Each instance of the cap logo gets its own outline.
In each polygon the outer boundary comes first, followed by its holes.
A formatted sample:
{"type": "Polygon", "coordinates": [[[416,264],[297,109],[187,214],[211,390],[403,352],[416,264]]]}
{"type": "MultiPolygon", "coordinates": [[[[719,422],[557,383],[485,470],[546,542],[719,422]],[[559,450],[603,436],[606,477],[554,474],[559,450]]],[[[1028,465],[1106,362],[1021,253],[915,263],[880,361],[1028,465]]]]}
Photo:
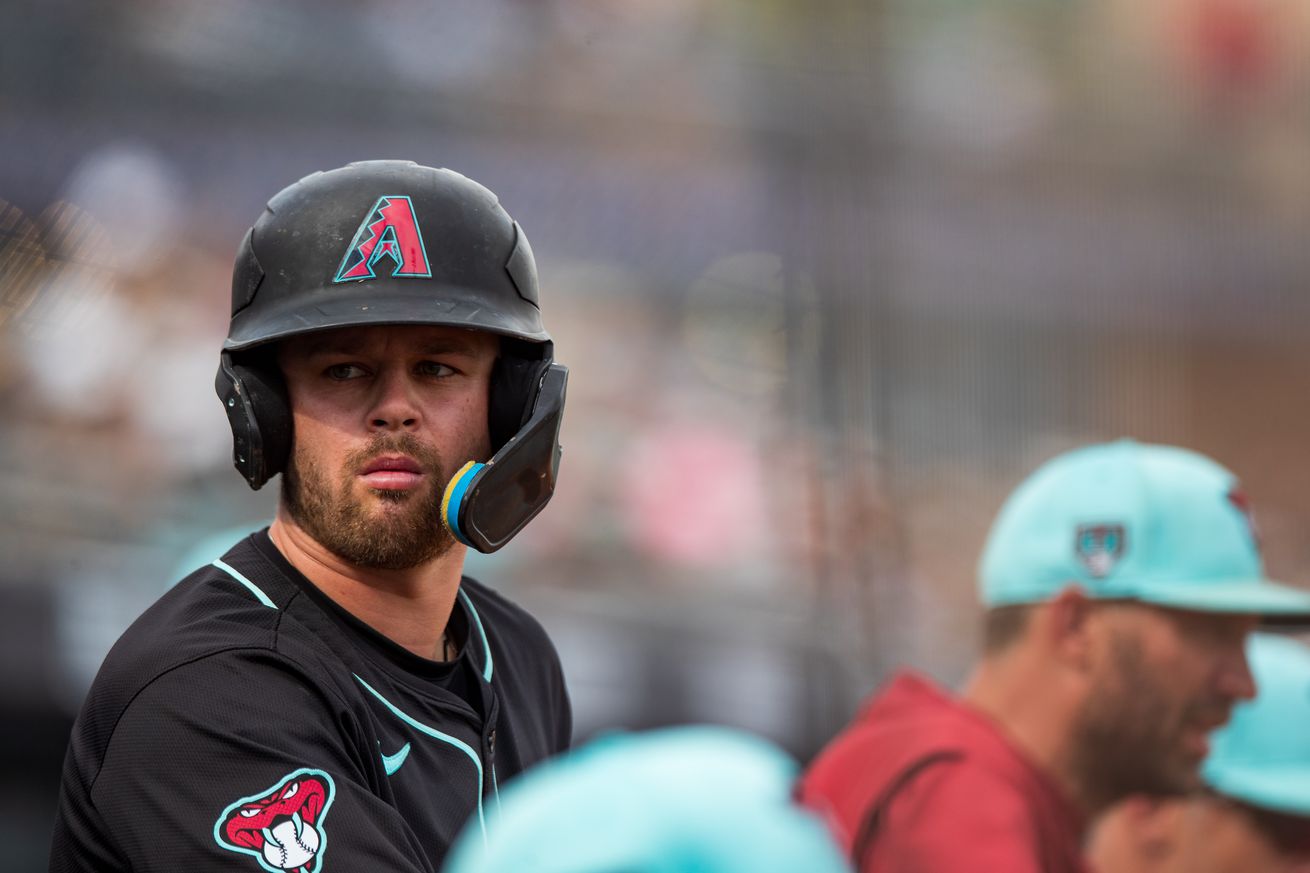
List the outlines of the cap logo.
{"type": "Polygon", "coordinates": [[[1261,543],[1260,531],[1256,524],[1251,503],[1244,491],[1238,486],[1234,486],[1227,494],[1228,501],[1239,511],[1245,521],[1253,544],[1259,547],[1261,543]]]}
{"type": "Polygon", "coordinates": [[[381,197],[363,219],[345,255],[333,281],[337,283],[376,278],[375,265],[385,256],[394,264],[390,276],[397,277],[429,278],[431,274],[429,262],[411,199],[401,195],[386,195],[381,197]]]}
{"type": "Polygon", "coordinates": [[[1075,551],[1078,558],[1094,578],[1101,578],[1109,574],[1118,562],[1124,552],[1126,536],[1124,526],[1120,524],[1079,525],[1076,534],[1075,551]]]}

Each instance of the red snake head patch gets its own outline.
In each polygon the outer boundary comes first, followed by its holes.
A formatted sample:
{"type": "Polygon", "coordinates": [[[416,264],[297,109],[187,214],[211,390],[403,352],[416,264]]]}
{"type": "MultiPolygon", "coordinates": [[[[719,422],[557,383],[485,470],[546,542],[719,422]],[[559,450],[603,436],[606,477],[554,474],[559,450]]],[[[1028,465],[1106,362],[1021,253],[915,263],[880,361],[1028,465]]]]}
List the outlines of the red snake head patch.
{"type": "Polygon", "coordinates": [[[271,872],[318,873],[327,844],[323,824],[335,792],[331,777],[323,771],[303,769],[287,775],[271,788],[239,800],[228,806],[215,823],[214,838],[222,848],[254,856],[264,869],[271,872]]]}

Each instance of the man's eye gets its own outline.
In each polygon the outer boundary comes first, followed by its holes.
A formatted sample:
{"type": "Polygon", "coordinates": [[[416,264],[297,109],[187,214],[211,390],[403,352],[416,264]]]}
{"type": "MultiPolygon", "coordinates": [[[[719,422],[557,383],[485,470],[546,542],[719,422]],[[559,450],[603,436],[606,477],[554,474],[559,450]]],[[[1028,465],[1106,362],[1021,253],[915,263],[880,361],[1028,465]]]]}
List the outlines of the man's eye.
{"type": "Polygon", "coordinates": [[[441,377],[452,375],[455,371],[450,367],[444,364],[433,361],[423,361],[418,364],[417,368],[417,372],[424,376],[441,377]]]}
{"type": "Polygon", "coordinates": [[[363,369],[357,365],[353,364],[336,364],[326,368],[325,374],[329,378],[334,380],[343,381],[359,377],[364,374],[363,369]]]}

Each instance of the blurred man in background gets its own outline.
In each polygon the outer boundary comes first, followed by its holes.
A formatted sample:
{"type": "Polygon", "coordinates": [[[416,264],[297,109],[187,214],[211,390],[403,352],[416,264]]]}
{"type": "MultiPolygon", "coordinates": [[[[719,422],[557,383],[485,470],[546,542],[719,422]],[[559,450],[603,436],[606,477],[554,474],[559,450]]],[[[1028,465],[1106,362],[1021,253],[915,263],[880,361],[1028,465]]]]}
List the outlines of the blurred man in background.
{"type": "Polygon", "coordinates": [[[754,736],[723,728],[694,727],[601,738],[585,748],[536,769],[505,792],[502,810],[487,841],[471,826],[453,849],[445,873],[774,873],[844,873],[849,869],[821,820],[792,801],[791,790],[797,771],[795,763],[777,748],[754,736]]]}
{"type": "Polygon", "coordinates": [[[1133,793],[1180,794],[1195,789],[1211,731],[1226,720],[1232,705],[1255,694],[1243,643],[1261,615],[1310,615],[1310,594],[1268,582],[1248,509],[1233,474],[1205,457],[1181,449],[1122,441],[1067,453],[1040,468],[1009,497],[991,531],[980,565],[981,593],[986,612],[983,656],[960,698],[910,673],[898,676],[816,760],[801,785],[802,800],[828,813],[861,871],[986,871],[1026,873],[1080,871],[1085,824],[1111,804],[1133,793]]]}
{"type": "Polygon", "coordinates": [[[488,189],[456,173],[399,161],[372,161],[306,177],[275,196],[239,248],[233,279],[232,317],[216,384],[234,432],[236,466],[254,488],[283,473],[276,520],[178,584],[128,630],[107,657],[75,726],[65,766],[51,862],[54,871],[95,870],[436,871],[457,831],[470,819],[484,827],[484,799],[498,796],[498,782],[568,746],[572,716],[556,652],[540,625],[504,597],[461,575],[466,547],[498,549],[541,509],[554,489],[566,371],[556,363],[538,309],[536,267],[526,237],[488,189]]]}
{"type": "Polygon", "coordinates": [[[1256,700],[1236,706],[1230,723],[1212,737],[1212,749],[1201,770],[1206,789],[1184,798],[1133,797],[1115,806],[1097,826],[1088,854],[1096,869],[1108,873],[1307,873],[1310,869],[1310,649],[1295,640],[1259,633],[1251,638],[1247,654],[1259,689],[1256,700]]]}

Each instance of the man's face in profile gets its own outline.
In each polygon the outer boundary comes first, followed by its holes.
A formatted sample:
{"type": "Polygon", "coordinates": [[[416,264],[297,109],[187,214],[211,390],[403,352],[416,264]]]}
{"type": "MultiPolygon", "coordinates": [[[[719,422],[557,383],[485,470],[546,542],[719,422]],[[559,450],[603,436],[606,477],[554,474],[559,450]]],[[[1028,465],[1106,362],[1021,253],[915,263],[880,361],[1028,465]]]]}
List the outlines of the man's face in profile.
{"type": "Polygon", "coordinates": [[[1075,729],[1074,752],[1081,759],[1078,768],[1097,795],[1111,800],[1131,794],[1173,795],[1186,793],[1200,787],[1199,768],[1209,749],[1209,734],[1227,721],[1234,704],[1255,694],[1243,643],[1257,620],[1248,616],[1203,613],[1128,602],[1098,603],[1106,615],[1093,667],[1089,700],[1075,729]]]}

